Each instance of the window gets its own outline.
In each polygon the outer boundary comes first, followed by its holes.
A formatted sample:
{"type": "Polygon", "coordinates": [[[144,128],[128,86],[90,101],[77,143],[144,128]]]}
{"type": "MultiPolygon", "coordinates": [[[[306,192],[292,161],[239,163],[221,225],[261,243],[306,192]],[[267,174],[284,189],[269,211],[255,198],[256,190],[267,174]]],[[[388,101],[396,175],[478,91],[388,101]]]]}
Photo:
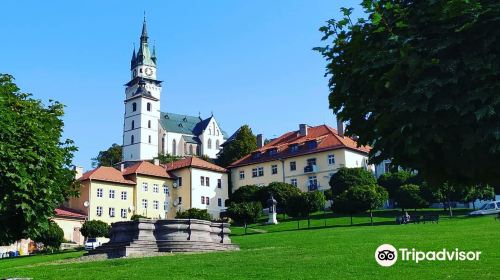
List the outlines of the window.
{"type": "Polygon", "coordinates": [[[132,110],[134,113],[137,109],[137,105],[134,101],[134,103],[132,103],[132,110]]]}
{"type": "Polygon", "coordinates": [[[131,144],[134,144],[134,135],[131,135],[131,144]]]}
{"type": "Polygon", "coordinates": [[[220,141],[218,140],[216,140],[216,149],[220,149],[220,141]]]}
{"type": "Polygon", "coordinates": [[[148,143],[151,144],[151,135],[149,135],[148,138],[148,143]]]}
{"type": "Polygon", "coordinates": [[[190,144],[189,149],[189,154],[193,155],[191,154],[193,154],[193,146],[194,145],[190,144]]]}
{"type": "Polygon", "coordinates": [[[184,153],[187,154],[188,152],[187,147],[187,143],[184,143],[184,153]]]}
{"type": "Polygon", "coordinates": [[[152,107],[150,102],[148,102],[147,105],[147,111],[151,111],[152,108],[150,107],[152,107]]]}
{"type": "Polygon", "coordinates": [[[142,199],[142,207],[143,209],[147,209],[148,205],[148,201],[146,199],[142,199]]]}
{"type": "Polygon", "coordinates": [[[271,168],[272,174],[277,174],[278,173],[278,169],[277,165],[272,165],[271,168]]]}
{"type": "Polygon", "coordinates": [[[261,157],[261,153],[260,152],[256,152],[252,154],[252,158],[255,159],[257,159],[261,157]]]}
{"type": "Polygon", "coordinates": [[[252,171],[252,177],[257,177],[258,175],[258,173],[257,168],[253,168],[252,171]]]}
{"type": "Polygon", "coordinates": [[[167,185],[163,185],[163,192],[164,194],[169,196],[170,195],[168,186],[167,185]]]}
{"type": "Polygon", "coordinates": [[[155,200],[153,202],[153,209],[158,210],[159,208],[159,201],[155,200]]]}
{"type": "Polygon", "coordinates": [[[208,141],[207,145],[208,149],[211,149],[212,148],[212,144],[211,139],[208,139],[208,141]]]}
{"type": "Polygon", "coordinates": [[[149,191],[148,190],[148,183],[147,182],[143,182],[142,186],[142,190],[145,192],[149,191]]]}
{"type": "Polygon", "coordinates": [[[296,163],[297,162],[294,161],[290,162],[290,169],[291,171],[295,171],[296,169],[296,163]]]}
{"type": "Polygon", "coordinates": [[[109,209],[109,217],[115,217],[115,208],[111,207],[109,209]]]}
{"type": "Polygon", "coordinates": [[[122,191],[121,194],[121,200],[127,200],[127,192],[126,191],[122,191]]]}
{"type": "Polygon", "coordinates": [[[102,188],[98,188],[97,191],[97,197],[98,197],[102,198],[103,196],[103,189],[102,188]]]}
{"type": "Polygon", "coordinates": [[[201,196],[201,204],[205,204],[205,197],[203,196],[201,196]]]}
{"type": "Polygon", "coordinates": [[[269,156],[272,156],[277,154],[277,149],[275,148],[271,149],[270,149],[268,153],[269,153],[269,156]]]}
{"type": "Polygon", "coordinates": [[[299,147],[297,146],[299,145],[295,144],[290,147],[291,152],[297,152],[299,147]]]}
{"type": "Polygon", "coordinates": [[[172,155],[175,155],[173,156],[177,155],[176,150],[176,142],[175,138],[172,142],[172,155]]]}
{"type": "Polygon", "coordinates": [[[206,185],[205,184],[205,180],[204,176],[202,176],[200,177],[201,185],[202,186],[206,185]]]}
{"type": "Polygon", "coordinates": [[[162,137],[161,142],[161,148],[162,154],[165,154],[165,139],[166,138],[162,137]]]}
{"type": "Polygon", "coordinates": [[[390,162],[386,162],[385,164],[384,162],[384,171],[385,173],[389,173],[390,171],[390,162]]]}
{"type": "Polygon", "coordinates": [[[209,197],[205,197],[206,203],[206,205],[210,205],[210,202],[209,197]]]}
{"type": "Polygon", "coordinates": [[[331,165],[335,164],[335,159],[334,155],[328,155],[328,164],[331,165]]]}
{"type": "Polygon", "coordinates": [[[164,211],[167,212],[168,211],[168,207],[169,205],[168,201],[164,201],[164,211]]]}
{"type": "Polygon", "coordinates": [[[311,159],[307,159],[307,166],[311,166],[316,165],[316,158],[309,158],[311,159]]]}
{"type": "Polygon", "coordinates": [[[96,209],[96,215],[100,217],[101,215],[102,217],[103,208],[101,206],[97,206],[96,209]]]}
{"type": "Polygon", "coordinates": [[[153,192],[158,193],[159,192],[159,188],[158,184],[153,184],[153,192]]]}
{"type": "Polygon", "coordinates": [[[115,190],[109,190],[109,197],[110,199],[114,199],[115,197],[115,190]]]}
{"type": "Polygon", "coordinates": [[[151,120],[148,120],[148,128],[151,128],[151,120]]]}
{"type": "Polygon", "coordinates": [[[210,127],[209,129],[209,135],[213,134],[212,133],[212,131],[210,127]]]}
{"type": "Polygon", "coordinates": [[[205,184],[206,186],[210,186],[210,184],[209,177],[206,177],[205,180],[205,184]]]}
{"type": "Polygon", "coordinates": [[[178,197],[178,204],[182,204],[182,197],[178,197]]]}
{"type": "Polygon", "coordinates": [[[297,180],[298,179],[295,178],[291,179],[291,185],[295,186],[296,188],[297,186],[297,180]]]}
{"type": "Polygon", "coordinates": [[[178,186],[182,186],[182,177],[179,177],[177,178],[178,186]]]}
{"type": "Polygon", "coordinates": [[[309,176],[308,179],[308,186],[309,191],[316,190],[318,187],[317,181],[317,177],[315,176],[309,176]]]}
{"type": "Polygon", "coordinates": [[[221,207],[222,207],[222,199],[220,198],[218,198],[218,206],[221,207]]]}
{"type": "Polygon", "coordinates": [[[127,218],[127,209],[121,209],[121,218],[127,218]]]}
{"type": "Polygon", "coordinates": [[[317,143],[314,139],[313,141],[309,141],[307,142],[307,146],[309,149],[313,149],[317,147],[317,143]]]}
{"type": "Polygon", "coordinates": [[[243,171],[239,171],[239,176],[240,180],[243,180],[245,177],[245,172],[243,171]]]}
{"type": "Polygon", "coordinates": [[[219,132],[220,133],[218,129],[216,131],[216,135],[219,136],[219,132]]]}
{"type": "Polygon", "coordinates": [[[131,125],[131,129],[135,129],[135,124],[134,120],[132,120],[131,125]]]}
{"type": "Polygon", "coordinates": [[[222,188],[222,179],[217,179],[217,186],[218,188],[222,188]]]}
{"type": "Polygon", "coordinates": [[[263,167],[259,167],[258,170],[258,174],[259,178],[260,176],[264,176],[264,171],[263,167]]]}

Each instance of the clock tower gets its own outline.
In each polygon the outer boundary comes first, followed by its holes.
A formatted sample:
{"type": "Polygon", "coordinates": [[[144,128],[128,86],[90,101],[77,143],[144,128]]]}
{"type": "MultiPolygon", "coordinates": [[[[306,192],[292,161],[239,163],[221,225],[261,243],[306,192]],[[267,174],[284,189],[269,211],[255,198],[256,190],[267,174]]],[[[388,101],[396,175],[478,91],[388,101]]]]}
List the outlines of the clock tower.
{"type": "Polygon", "coordinates": [[[160,107],[161,81],[157,80],[157,60],[154,45],[151,53],[149,47],[146,20],[144,19],[140,41],[140,46],[137,53],[134,46],[131,62],[131,80],[126,84],[125,95],[125,107],[123,137],[123,161],[131,161],[150,160],[158,155],[158,134],[160,115],[160,107]]]}

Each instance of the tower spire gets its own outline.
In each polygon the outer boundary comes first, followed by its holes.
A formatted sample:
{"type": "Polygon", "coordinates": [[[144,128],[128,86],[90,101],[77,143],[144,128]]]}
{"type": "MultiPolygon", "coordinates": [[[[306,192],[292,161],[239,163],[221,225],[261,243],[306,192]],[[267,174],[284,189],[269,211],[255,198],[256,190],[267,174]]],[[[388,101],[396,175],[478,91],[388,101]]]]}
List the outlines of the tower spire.
{"type": "Polygon", "coordinates": [[[141,42],[145,42],[147,43],[148,36],[147,32],[147,28],[145,12],[144,10],[144,17],[142,29],[141,38],[141,42]]]}
{"type": "Polygon", "coordinates": [[[134,67],[136,63],[136,56],[135,43],[134,45],[133,52],[131,60],[131,69],[134,68],[134,67]]]}

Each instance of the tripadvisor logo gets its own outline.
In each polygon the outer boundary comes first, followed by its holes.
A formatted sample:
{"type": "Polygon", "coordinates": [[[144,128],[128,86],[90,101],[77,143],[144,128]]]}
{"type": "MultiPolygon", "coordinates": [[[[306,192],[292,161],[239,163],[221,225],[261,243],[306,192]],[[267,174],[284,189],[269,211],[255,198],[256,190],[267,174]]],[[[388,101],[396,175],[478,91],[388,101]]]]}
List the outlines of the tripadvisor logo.
{"type": "Polygon", "coordinates": [[[439,251],[420,251],[415,249],[401,248],[398,250],[393,246],[389,244],[382,244],[375,251],[375,259],[379,265],[386,267],[394,265],[399,258],[402,261],[411,261],[418,263],[421,261],[477,261],[480,259],[481,251],[462,251],[457,248],[451,250],[443,249],[439,251]]]}

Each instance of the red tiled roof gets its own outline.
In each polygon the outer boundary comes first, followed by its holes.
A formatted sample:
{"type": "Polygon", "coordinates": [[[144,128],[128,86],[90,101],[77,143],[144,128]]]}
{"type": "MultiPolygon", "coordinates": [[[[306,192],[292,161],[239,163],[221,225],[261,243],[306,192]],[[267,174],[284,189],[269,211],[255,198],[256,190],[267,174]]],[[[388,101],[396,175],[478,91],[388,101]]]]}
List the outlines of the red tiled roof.
{"type": "Polygon", "coordinates": [[[65,207],[60,207],[55,209],[55,215],[58,217],[68,218],[81,219],[86,219],[87,217],[84,213],[77,210],[65,207]]]}
{"type": "Polygon", "coordinates": [[[144,161],[137,163],[127,168],[122,172],[124,176],[137,173],[137,174],[146,175],[157,177],[168,178],[172,178],[166,171],[162,166],[156,165],[153,164],[147,161],[144,161]]]}
{"type": "Polygon", "coordinates": [[[135,182],[128,180],[123,177],[122,172],[112,167],[108,167],[102,166],[90,171],[89,171],[85,173],[78,179],[79,181],[92,180],[96,180],[117,183],[135,185],[135,182]]]}
{"type": "Polygon", "coordinates": [[[164,166],[167,171],[171,171],[187,167],[193,167],[203,169],[220,172],[227,172],[227,170],[226,169],[219,166],[206,161],[196,157],[186,157],[186,158],[175,161],[171,163],[169,163],[165,165],[164,166]]]}
{"type": "Polygon", "coordinates": [[[357,146],[357,142],[351,138],[346,136],[340,136],[336,130],[326,125],[319,125],[321,126],[308,127],[308,131],[307,136],[303,136],[297,131],[288,132],[277,138],[261,148],[258,149],[238,160],[232,163],[229,168],[264,162],[285,158],[293,157],[330,150],[340,149],[344,148],[366,154],[372,149],[368,146],[357,146]],[[315,141],[318,145],[314,148],[309,148],[306,144],[310,141],[315,141]],[[294,145],[298,145],[298,151],[292,152],[290,147],[294,145]],[[252,156],[256,153],[261,153],[260,158],[255,158],[252,156]],[[276,153],[270,156],[269,151],[275,149],[276,153]]]}

